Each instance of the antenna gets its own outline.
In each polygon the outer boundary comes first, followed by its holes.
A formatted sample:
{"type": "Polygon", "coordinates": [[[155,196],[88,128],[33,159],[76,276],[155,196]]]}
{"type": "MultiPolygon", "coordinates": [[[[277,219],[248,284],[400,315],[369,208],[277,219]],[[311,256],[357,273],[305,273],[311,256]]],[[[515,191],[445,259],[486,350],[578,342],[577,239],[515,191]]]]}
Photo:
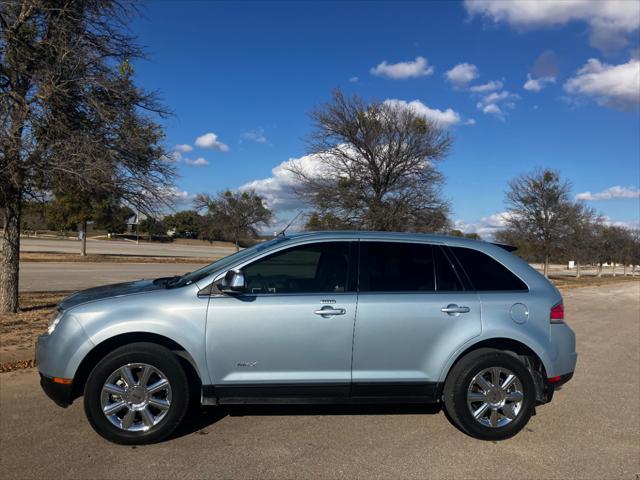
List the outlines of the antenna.
{"type": "Polygon", "coordinates": [[[286,231],[292,224],[303,212],[301,209],[296,216],[290,220],[286,226],[279,232],[278,232],[276,236],[278,237],[281,236],[285,236],[286,231]]]}

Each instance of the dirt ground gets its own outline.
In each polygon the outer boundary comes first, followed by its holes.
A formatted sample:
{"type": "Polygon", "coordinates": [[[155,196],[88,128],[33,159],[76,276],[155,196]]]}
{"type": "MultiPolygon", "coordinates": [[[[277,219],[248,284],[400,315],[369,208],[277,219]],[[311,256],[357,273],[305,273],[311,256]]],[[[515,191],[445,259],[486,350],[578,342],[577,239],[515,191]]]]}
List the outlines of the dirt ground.
{"type": "Polygon", "coordinates": [[[36,337],[46,330],[48,321],[54,313],[55,307],[62,299],[74,292],[58,292],[52,293],[44,292],[42,293],[24,293],[20,295],[20,301],[21,311],[14,315],[0,314],[0,372],[8,371],[31,366],[28,362],[34,359],[34,349],[36,337]]]}

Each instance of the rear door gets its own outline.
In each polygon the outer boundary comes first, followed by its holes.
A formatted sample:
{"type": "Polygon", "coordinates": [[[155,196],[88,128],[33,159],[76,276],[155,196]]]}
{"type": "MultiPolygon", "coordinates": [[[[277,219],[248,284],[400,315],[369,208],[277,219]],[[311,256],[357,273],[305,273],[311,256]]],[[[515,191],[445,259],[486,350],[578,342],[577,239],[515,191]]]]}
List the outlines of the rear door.
{"type": "Polygon", "coordinates": [[[355,328],[352,378],[353,382],[352,393],[354,397],[424,398],[435,395],[440,374],[447,359],[462,344],[481,333],[481,320],[480,303],[475,292],[466,291],[453,263],[440,245],[419,243],[365,241],[361,241],[358,309],[355,328]]]}

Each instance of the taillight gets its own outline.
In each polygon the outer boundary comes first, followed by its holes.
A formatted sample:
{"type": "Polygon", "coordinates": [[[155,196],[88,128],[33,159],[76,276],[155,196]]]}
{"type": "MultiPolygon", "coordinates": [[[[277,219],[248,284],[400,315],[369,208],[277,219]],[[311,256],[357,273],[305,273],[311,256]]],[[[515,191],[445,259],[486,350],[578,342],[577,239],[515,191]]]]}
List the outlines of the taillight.
{"type": "Polygon", "coordinates": [[[563,323],[564,321],[564,308],[563,303],[559,303],[551,308],[550,315],[550,322],[553,323],[563,323]]]}

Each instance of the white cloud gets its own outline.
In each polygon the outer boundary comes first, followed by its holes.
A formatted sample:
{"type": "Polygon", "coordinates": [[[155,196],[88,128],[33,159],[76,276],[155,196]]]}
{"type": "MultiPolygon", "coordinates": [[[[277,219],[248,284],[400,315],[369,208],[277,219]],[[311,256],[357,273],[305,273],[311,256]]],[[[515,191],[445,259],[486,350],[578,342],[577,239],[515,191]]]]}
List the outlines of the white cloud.
{"type": "Polygon", "coordinates": [[[225,152],[229,150],[229,146],[219,141],[217,135],[213,133],[209,132],[197,137],[195,144],[197,146],[203,148],[213,149],[225,152]]]}
{"type": "Polygon", "coordinates": [[[465,0],[464,4],[468,12],[472,15],[481,15],[496,22],[504,22],[516,28],[529,28],[564,25],[572,21],[579,21],[586,22],[590,27],[590,44],[607,52],[628,44],[627,36],[640,27],[640,3],[636,0],[575,0],[553,1],[523,0],[514,1],[498,0],[465,0]]]}
{"type": "Polygon", "coordinates": [[[600,104],[619,108],[628,109],[640,103],[640,59],[630,59],[627,63],[616,65],[609,65],[592,58],[581,68],[577,71],[576,75],[565,82],[564,89],[571,94],[592,97],[600,104]]]}
{"type": "Polygon", "coordinates": [[[614,220],[607,216],[602,219],[606,225],[613,226],[622,227],[631,230],[640,230],[640,220],[629,220],[631,221],[614,220]]]}
{"type": "Polygon", "coordinates": [[[172,152],[167,154],[168,155],[163,155],[161,158],[162,161],[169,163],[174,163],[179,162],[182,158],[182,156],[180,152],[176,151],[172,152]]]}
{"type": "Polygon", "coordinates": [[[484,84],[472,86],[470,87],[470,91],[476,93],[484,93],[493,91],[501,89],[503,86],[503,82],[495,80],[497,81],[490,81],[484,84]]]}
{"type": "Polygon", "coordinates": [[[504,120],[505,114],[504,106],[512,110],[515,106],[514,101],[520,97],[506,90],[498,92],[492,92],[482,97],[477,103],[477,108],[485,114],[493,115],[502,120],[504,120]]]}
{"type": "Polygon", "coordinates": [[[472,221],[456,220],[454,223],[455,228],[467,233],[478,233],[483,239],[490,240],[495,237],[496,232],[505,228],[510,214],[509,212],[500,212],[487,217],[483,217],[478,220],[472,221]]]}
{"type": "Polygon", "coordinates": [[[401,62],[393,64],[389,64],[386,60],[382,62],[375,67],[370,69],[370,73],[377,76],[381,76],[393,79],[404,79],[413,78],[431,75],[434,70],[434,66],[429,66],[426,58],[419,56],[413,61],[401,62]]]}
{"type": "Polygon", "coordinates": [[[533,78],[529,73],[527,76],[527,80],[523,86],[524,89],[529,91],[538,92],[545,88],[548,85],[546,84],[555,83],[556,80],[555,77],[549,77],[533,78]]]}
{"type": "Polygon", "coordinates": [[[197,157],[199,158],[193,159],[186,158],[184,161],[185,164],[198,167],[205,166],[209,164],[207,160],[202,157],[197,157]]]}
{"type": "Polygon", "coordinates": [[[589,191],[580,193],[575,196],[577,200],[589,201],[606,200],[622,198],[640,198],[640,190],[634,187],[613,186],[597,193],[592,193],[589,191]]]}
{"type": "Polygon", "coordinates": [[[359,77],[357,76],[353,76],[349,78],[349,82],[354,83],[358,83],[359,81],[359,77]]]}
{"type": "Polygon", "coordinates": [[[478,70],[476,66],[472,64],[466,63],[462,63],[455,66],[451,69],[445,72],[445,76],[449,82],[450,82],[456,87],[463,87],[467,85],[472,81],[478,77],[478,70]]]}
{"type": "Polygon", "coordinates": [[[180,152],[187,153],[192,151],[193,149],[193,147],[191,145],[187,144],[179,144],[175,146],[175,150],[180,152]]]}
{"type": "Polygon", "coordinates": [[[264,130],[264,129],[260,128],[252,130],[242,133],[242,139],[252,141],[261,144],[265,144],[269,142],[265,135],[264,130]]]}
{"type": "Polygon", "coordinates": [[[418,100],[408,102],[396,99],[388,99],[383,103],[400,108],[407,108],[411,110],[416,114],[436,123],[445,128],[452,126],[461,122],[461,115],[450,108],[443,111],[438,109],[433,109],[428,107],[418,100]]]}
{"type": "Polygon", "coordinates": [[[279,211],[286,211],[304,208],[307,206],[296,196],[295,190],[299,184],[294,174],[288,169],[295,164],[299,166],[306,172],[312,174],[316,172],[320,173],[321,169],[321,160],[315,155],[309,155],[298,158],[292,158],[283,162],[272,169],[272,176],[264,179],[256,180],[246,183],[238,188],[242,191],[253,190],[264,199],[267,206],[271,209],[279,211]]]}
{"type": "Polygon", "coordinates": [[[500,107],[495,104],[489,104],[482,107],[479,107],[483,113],[487,114],[491,114],[495,115],[499,117],[503,117],[503,113],[500,107]]]}

